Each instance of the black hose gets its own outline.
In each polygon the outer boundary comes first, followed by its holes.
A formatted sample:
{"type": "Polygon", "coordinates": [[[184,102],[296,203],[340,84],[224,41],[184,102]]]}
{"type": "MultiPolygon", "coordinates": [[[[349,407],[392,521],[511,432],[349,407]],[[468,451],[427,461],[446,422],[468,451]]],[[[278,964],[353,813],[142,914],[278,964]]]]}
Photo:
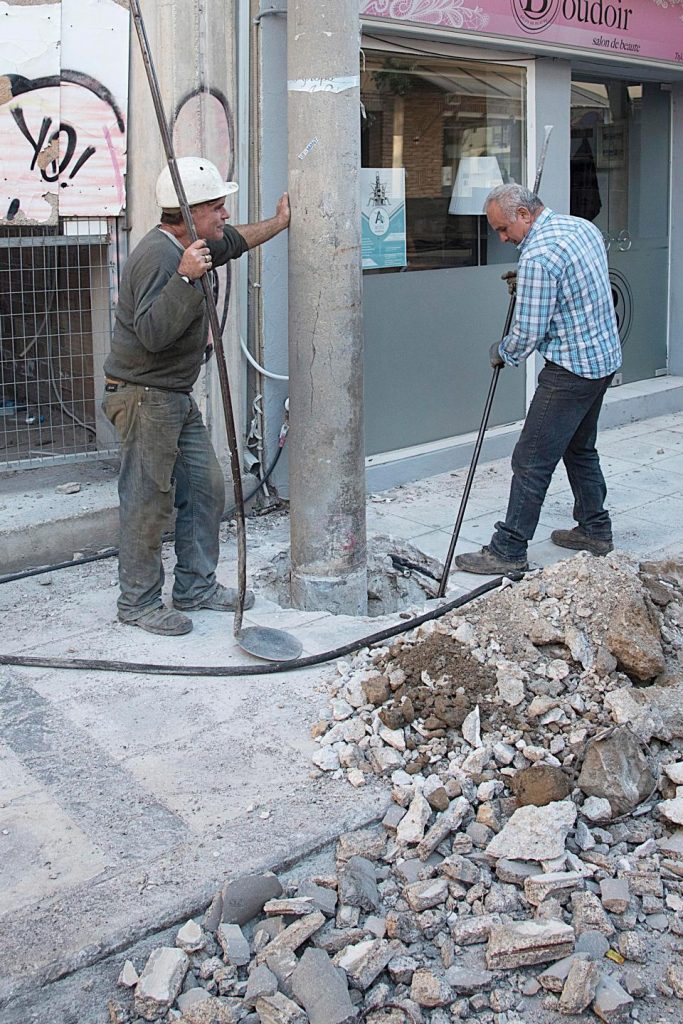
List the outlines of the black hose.
{"type": "MultiPolygon", "coordinates": [[[[120,549],[112,547],[92,555],[87,555],[80,558],[0,576],[0,584],[7,583],[75,566],[83,565],[117,556],[120,549]]],[[[257,485],[244,498],[245,504],[249,502],[269,479],[277,464],[284,446],[279,446],[276,455],[267,469],[264,477],[260,479],[257,485]]],[[[233,506],[222,516],[222,521],[230,520],[237,507],[233,506]]],[[[164,535],[163,542],[171,542],[174,538],[174,533],[164,535]]]]}
{"type": "Polygon", "coordinates": [[[501,586],[506,578],[518,582],[525,574],[520,572],[504,577],[498,577],[435,609],[329,651],[286,662],[211,667],[207,666],[166,665],[87,659],[69,659],[32,657],[20,655],[0,655],[0,665],[46,668],[61,670],[82,670],[157,675],[207,677],[232,677],[276,674],[315,666],[340,658],[407,632],[424,623],[438,618],[501,586]]]}

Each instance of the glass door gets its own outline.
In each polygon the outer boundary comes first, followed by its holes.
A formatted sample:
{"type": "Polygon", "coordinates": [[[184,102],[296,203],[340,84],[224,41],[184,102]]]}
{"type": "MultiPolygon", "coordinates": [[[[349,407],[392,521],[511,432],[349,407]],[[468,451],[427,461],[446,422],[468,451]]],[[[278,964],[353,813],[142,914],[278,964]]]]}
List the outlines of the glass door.
{"type": "Polygon", "coordinates": [[[659,84],[610,79],[585,81],[577,79],[572,82],[571,143],[571,213],[592,221],[601,229],[607,247],[613,295],[623,350],[622,383],[641,380],[665,374],[667,365],[669,236],[670,93],[659,84]]]}

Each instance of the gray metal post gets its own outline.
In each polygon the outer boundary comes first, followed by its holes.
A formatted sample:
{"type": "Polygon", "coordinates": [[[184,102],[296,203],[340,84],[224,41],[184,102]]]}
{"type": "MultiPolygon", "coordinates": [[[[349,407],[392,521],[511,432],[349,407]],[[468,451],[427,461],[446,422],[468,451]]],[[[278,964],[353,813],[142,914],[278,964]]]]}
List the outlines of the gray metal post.
{"type": "Polygon", "coordinates": [[[361,615],[367,611],[367,563],[364,478],[362,292],[358,171],[360,165],[359,0],[288,0],[288,95],[289,187],[292,210],[289,244],[290,480],[292,599],[295,607],[361,615]]]}

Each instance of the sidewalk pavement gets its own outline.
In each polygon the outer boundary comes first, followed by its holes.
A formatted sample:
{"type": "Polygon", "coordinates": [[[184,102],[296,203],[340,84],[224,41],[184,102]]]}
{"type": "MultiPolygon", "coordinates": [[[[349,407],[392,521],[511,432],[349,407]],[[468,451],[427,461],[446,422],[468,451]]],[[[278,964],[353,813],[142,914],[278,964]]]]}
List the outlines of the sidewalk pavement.
{"type": "MultiPolygon", "coordinates": [[[[277,867],[300,853],[321,847],[339,833],[380,816],[389,799],[385,787],[375,782],[355,791],[344,781],[312,774],[310,727],[328,708],[327,685],[338,669],[334,664],[281,674],[219,679],[0,667],[0,965],[0,1021],[45,1020],[51,990],[36,987],[101,959],[142,937],[202,910],[225,879],[264,867],[277,867]]],[[[257,663],[232,643],[232,618],[208,611],[193,613],[194,631],[183,637],[163,639],[116,622],[116,563],[113,559],[0,586],[1,652],[188,665],[240,665],[257,663]]],[[[638,558],[683,552],[683,415],[666,415],[605,431],[598,438],[617,546],[638,558]]],[[[445,558],[466,474],[462,469],[368,497],[368,533],[409,541],[431,557],[445,558]]],[[[302,639],[305,654],[322,652],[391,624],[396,618],[355,618],[281,608],[259,595],[244,623],[284,628],[302,639]]],[[[495,521],[504,515],[510,471],[508,459],[479,466],[457,551],[474,550],[488,541],[495,521]]],[[[549,541],[553,528],[571,526],[571,496],[563,469],[554,478],[529,555],[532,567],[545,566],[570,555],[549,541]]],[[[289,525],[285,513],[247,521],[250,576],[288,547],[289,525]]],[[[234,581],[236,555],[233,535],[227,530],[218,574],[225,583],[234,581]]],[[[448,598],[475,588],[485,578],[454,572],[448,598]]],[[[174,558],[169,548],[164,554],[170,578],[174,558]]]]}

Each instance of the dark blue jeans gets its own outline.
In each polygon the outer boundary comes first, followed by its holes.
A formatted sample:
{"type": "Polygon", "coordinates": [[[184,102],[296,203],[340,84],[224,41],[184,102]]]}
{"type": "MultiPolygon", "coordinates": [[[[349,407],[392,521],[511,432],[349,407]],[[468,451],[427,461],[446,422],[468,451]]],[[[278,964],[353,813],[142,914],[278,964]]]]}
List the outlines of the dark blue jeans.
{"type": "Polygon", "coordinates": [[[598,539],[612,540],[610,515],[604,508],[606,486],[596,449],[597,423],[605,392],[614,375],[598,379],[583,378],[553,363],[547,362],[538,379],[538,385],[526,417],[523,429],[512,456],[513,476],[505,521],[496,523],[490,548],[502,558],[518,561],[526,558],[527,544],[533,537],[551,478],[561,458],[564,462],[574,498],[573,517],[585,533],[598,539]]]}
{"type": "Polygon", "coordinates": [[[175,530],[175,549],[177,562],[174,573],[173,599],[189,605],[210,594],[216,589],[215,570],[219,554],[219,528],[225,500],[224,478],[197,405],[191,395],[126,384],[114,392],[104,394],[103,411],[116,428],[122,443],[118,486],[120,503],[119,578],[120,585],[119,618],[132,622],[150,608],[160,607],[164,575],[162,560],[162,534],[169,526],[174,504],[177,511],[175,530]]]}

